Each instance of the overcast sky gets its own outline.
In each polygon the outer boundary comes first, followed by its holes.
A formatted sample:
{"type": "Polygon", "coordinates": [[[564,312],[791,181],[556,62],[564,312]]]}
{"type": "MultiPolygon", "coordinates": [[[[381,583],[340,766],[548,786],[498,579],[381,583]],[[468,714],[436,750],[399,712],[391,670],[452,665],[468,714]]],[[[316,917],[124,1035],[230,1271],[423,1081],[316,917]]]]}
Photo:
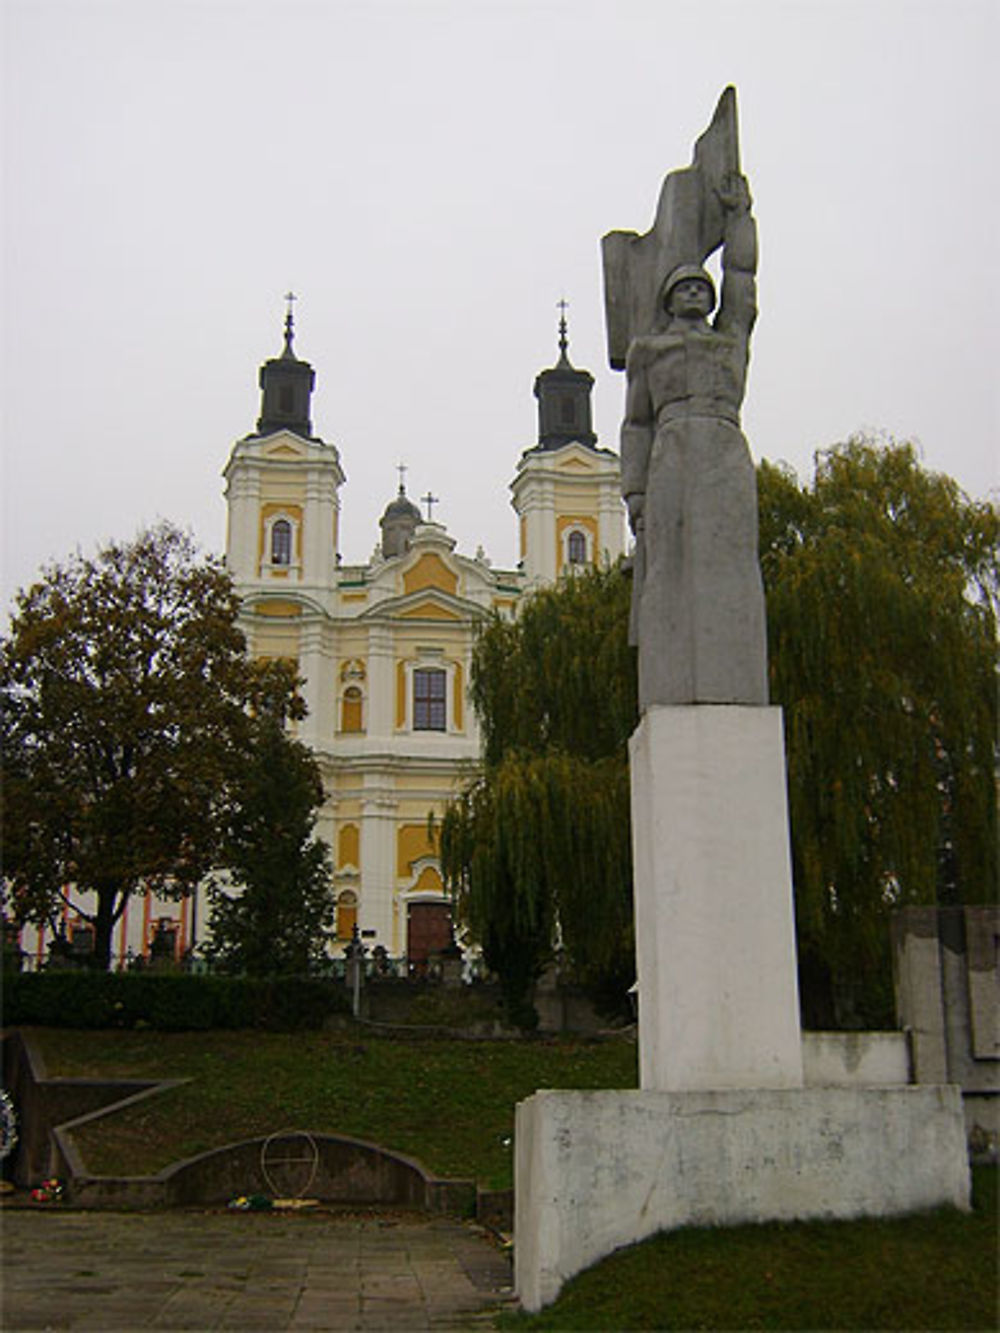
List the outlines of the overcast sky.
{"type": "Polygon", "coordinates": [[[595,418],[602,445],[616,449],[625,383],[606,367],[599,240],[610,228],[649,229],[663,174],[685,164],[726,83],[738,86],[743,158],[761,234],[760,304],[743,422],[755,457],[786,461],[807,479],[814,452],[862,429],[918,440],[927,466],[948,472],[977,499],[997,488],[1000,165],[997,158],[1000,7],[995,0],[739,0],[537,0],[3,0],[3,605],[48,560],[132,534],[161,515],[189,528],[212,551],[225,544],[221,471],[234,441],[255,427],[258,364],[280,351],[285,290],[296,291],[296,352],[315,366],[314,431],[339,448],[348,480],[342,491],[341,550],[346,563],[368,559],[404,460],[411,496],[439,495],[435,513],[470,556],[480,542],[500,567],[516,561],[516,524],[507,492],[519,454],[537,440],[533,377],[556,359],[557,300],[568,300],[571,360],[595,373],[595,418]]]}

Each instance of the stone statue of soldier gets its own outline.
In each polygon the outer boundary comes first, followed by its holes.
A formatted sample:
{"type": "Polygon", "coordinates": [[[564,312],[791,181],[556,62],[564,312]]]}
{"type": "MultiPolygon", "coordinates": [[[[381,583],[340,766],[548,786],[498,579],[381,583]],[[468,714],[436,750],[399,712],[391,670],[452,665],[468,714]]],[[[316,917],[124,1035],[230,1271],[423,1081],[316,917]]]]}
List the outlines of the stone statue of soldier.
{"type": "Polygon", "coordinates": [[[738,168],[734,92],[726,90],[712,125],[697,145],[694,166],[667,176],[653,231],[643,237],[617,232],[604,239],[612,364],[621,366],[621,347],[626,346],[627,402],[621,437],[622,489],[636,541],[631,637],[639,648],[639,710],[658,705],[717,704],[768,704],[764,598],[758,563],[756,475],[740,422],[756,303],[757,242],[748,184],[738,168]],[[714,282],[702,262],[720,243],[723,279],[718,314],[710,321],[716,302],[714,282]]]}

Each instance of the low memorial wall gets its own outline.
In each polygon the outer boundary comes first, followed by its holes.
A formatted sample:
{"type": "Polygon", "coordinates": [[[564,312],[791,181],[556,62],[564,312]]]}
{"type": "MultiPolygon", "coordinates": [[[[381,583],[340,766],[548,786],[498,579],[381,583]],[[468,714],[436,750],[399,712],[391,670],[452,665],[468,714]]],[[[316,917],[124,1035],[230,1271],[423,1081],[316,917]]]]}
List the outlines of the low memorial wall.
{"type": "Polygon", "coordinates": [[[894,975],[898,1021],[909,1038],[915,1083],[953,1083],[961,1087],[970,1154],[974,1161],[997,1161],[1000,1142],[1000,979],[997,960],[1000,955],[1000,908],[994,906],[910,907],[895,913],[892,924],[894,975]]]}
{"type": "Polygon", "coordinates": [[[947,1204],[966,1210],[970,1203],[960,1093],[956,1087],[823,1088],[699,1092],[540,1092],[518,1104],[516,1125],[515,1284],[525,1308],[533,1312],[553,1301],[566,1281],[612,1251],[665,1230],[779,1220],[889,1216],[947,1204]]]}

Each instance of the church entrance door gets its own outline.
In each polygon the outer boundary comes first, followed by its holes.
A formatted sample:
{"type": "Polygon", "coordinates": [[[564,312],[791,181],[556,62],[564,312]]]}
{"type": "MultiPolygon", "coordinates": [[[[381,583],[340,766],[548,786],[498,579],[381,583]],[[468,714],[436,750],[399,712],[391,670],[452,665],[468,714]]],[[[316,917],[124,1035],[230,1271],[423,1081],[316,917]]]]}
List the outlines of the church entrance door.
{"type": "Polygon", "coordinates": [[[451,944],[451,919],[449,903],[443,902],[411,902],[408,906],[407,931],[407,954],[410,976],[426,977],[429,957],[439,953],[451,944]]]}

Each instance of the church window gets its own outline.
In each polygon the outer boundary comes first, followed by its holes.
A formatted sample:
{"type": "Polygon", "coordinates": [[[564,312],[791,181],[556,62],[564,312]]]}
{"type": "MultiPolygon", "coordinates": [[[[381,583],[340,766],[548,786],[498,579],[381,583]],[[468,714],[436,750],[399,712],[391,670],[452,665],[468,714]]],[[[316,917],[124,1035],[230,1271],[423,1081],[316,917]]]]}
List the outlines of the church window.
{"type": "Polygon", "coordinates": [[[439,668],[420,668],[413,671],[413,730],[427,730],[446,731],[446,671],[439,668]]]}
{"type": "Polygon", "coordinates": [[[574,425],[576,420],[575,401],[573,397],[569,395],[563,395],[561,398],[561,422],[565,425],[574,425]]]}
{"type": "Polygon", "coordinates": [[[345,732],[361,732],[363,728],[363,698],[361,689],[356,686],[351,686],[344,690],[342,701],[341,730],[345,732]]]}
{"type": "Polygon", "coordinates": [[[585,534],[578,530],[574,530],[569,533],[567,541],[567,556],[569,564],[578,565],[587,563],[587,546],[585,534]]]}
{"type": "Polygon", "coordinates": [[[275,565],[290,565],[292,557],[292,527],[288,520],[278,519],[273,524],[271,530],[271,563],[275,565]]]}
{"type": "Polygon", "coordinates": [[[290,415],[294,412],[294,391],[292,385],[282,385],[279,390],[279,412],[290,415]]]}

